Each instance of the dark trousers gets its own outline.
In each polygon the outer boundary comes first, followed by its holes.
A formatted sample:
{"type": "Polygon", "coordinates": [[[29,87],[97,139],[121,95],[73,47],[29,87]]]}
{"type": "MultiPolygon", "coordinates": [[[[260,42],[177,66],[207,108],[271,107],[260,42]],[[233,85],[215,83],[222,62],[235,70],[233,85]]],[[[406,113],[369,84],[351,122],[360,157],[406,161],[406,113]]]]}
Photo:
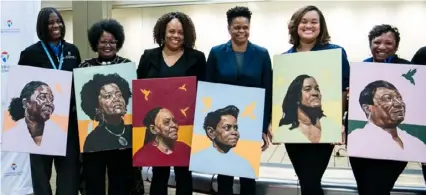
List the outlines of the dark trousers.
{"type": "Polygon", "coordinates": [[[67,145],[66,156],[50,156],[44,155],[30,154],[31,172],[34,195],[52,195],[52,192],[50,182],[52,171],[52,166],[54,162],[56,173],[56,195],[78,195],[79,186],[80,178],[80,171],[79,148],[77,135],[72,135],[72,133],[68,133],[68,138],[67,145]]]}
{"type": "Polygon", "coordinates": [[[389,195],[393,188],[396,181],[405,168],[408,162],[395,161],[389,160],[380,160],[352,157],[349,158],[351,164],[352,170],[357,183],[358,191],[359,195],[389,195]]]}
{"type": "Polygon", "coordinates": [[[423,177],[426,183],[426,166],[422,164],[422,169],[423,177]]]}
{"type": "MultiPolygon", "coordinates": [[[[217,178],[218,186],[218,195],[233,195],[233,191],[234,177],[230,176],[220,175],[219,174],[217,178]]],[[[256,195],[256,182],[254,179],[246,178],[240,178],[240,194],[243,195],[256,195]]]]}
{"type": "Polygon", "coordinates": [[[108,178],[108,195],[128,195],[132,192],[134,185],[134,177],[132,163],[132,149],[127,149],[123,150],[117,150],[105,151],[89,153],[83,153],[83,174],[85,185],[85,195],[106,195],[106,184],[105,175],[107,172],[108,178]]]}
{"type": "MultiPolygon", "coordinates": [[[[152,167],[152,172],[153,174],[150,189],[150,194],[157,195],[167,195],[169,177],[170,175],[170,167],[152,167]]],[[[176,195],[192,195],[192,188],[193,190],[192,181],[192,173],[189,171],[189,167],[174,167],[175,178],[176,182],[176,195]]]]}
{"type": "Polygon", "coordinates": [[[322,177],[327,167],[335,145],[329,144],[285,144],[286,150],[299,180],[302,195],[324,195],[321,184],[322,177]]]}

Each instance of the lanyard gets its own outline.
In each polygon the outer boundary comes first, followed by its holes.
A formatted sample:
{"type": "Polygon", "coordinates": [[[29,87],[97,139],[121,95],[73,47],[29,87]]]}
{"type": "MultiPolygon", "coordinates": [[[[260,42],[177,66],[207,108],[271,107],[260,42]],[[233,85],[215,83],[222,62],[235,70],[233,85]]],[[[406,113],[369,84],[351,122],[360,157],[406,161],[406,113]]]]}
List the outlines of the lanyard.
{"type": "Polygon", "coordinates": [[[59,63],[59,67],[56,67],[56,66],[48,50],[47,49],[47,48],[43,41],[40,41],[45,52],[49,59],[51,64],[54,69],[58,69],[60,70],[62,69],[63,59],[63,49],[64,45],[62,45],[61,51],[60,58],[58,58],[59,63]]]}

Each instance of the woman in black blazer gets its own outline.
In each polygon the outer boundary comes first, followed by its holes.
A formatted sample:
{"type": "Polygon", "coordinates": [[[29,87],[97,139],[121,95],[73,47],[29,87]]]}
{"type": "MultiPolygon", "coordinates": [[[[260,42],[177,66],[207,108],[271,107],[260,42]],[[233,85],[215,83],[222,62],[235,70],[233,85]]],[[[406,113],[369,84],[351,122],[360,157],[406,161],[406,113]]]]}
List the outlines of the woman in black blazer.
{"type": "MultiPolygon", "coordinates": [[[[145,50],[141,57],[137,71],[137,75],[138,79],[189,76],[196,76],[198,80],[204,80],[205,74],[206,60],[203,53],[194,49],[196,38],[195,28],[190,17],[183,13],[179,12],[172,12],[164,15],[158,19],[153,32],[154,41],[159,44],[159,47],[153,49],[145,50]]],[[[167,195],[167,189],[170,172],[170,167],[153,167],[152,171],[153,175],[150,190],[150,194],[161,195],[167,195]]],[[[188,167],[174,167],[176,182],[176,195],[192,195],[192,176],[188,167]]]]}
{"type": "MultiPolygon", "coordinates": [[[[36,31],[40,41],[28,47],[21,52],[18,64],[50,69],[55,69],[69,71],[73,71],[81,61],[79,51],[75,45],[68,43],[64,40],[65,32],[65,24],[62,17],[58,11],[53,8],[47,7],[40,10],[37,20],[36,31]]],[[[43,195],[52,194],[50,183],[52,168],[52,163],[54,162],[57,174],[56,181],[57,186],[56,193],[63,195],[77,195],[79,186],[79,143],[77,127],[77,118],[75,109],[71,108],[69,116],[68,136],[67,145],[66,156],[51,156],[35,154],[30,154],[31,171],[34,194],[38,194],[43,195]]],[[[74,91],[72,88],[71,103],[72,108],[75,104],[74,91]]]]}

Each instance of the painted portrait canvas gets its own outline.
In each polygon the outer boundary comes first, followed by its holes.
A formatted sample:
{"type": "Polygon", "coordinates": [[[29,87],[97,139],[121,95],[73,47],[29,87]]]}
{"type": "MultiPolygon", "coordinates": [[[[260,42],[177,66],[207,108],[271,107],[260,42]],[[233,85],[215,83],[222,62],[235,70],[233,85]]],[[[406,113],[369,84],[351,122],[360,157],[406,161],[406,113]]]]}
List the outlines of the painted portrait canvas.
{"type": "Polygon", "coordinates": [[[10,66],[6,81],[8,84],[6,88],[6,103],[7,109],[4,114],[3,119],[2,146],[3,151],[23,152],[37,154],[61,156],[65,156],[66,152],[68,124],[70,106],[72,79],[72,73],[65,71],[32,67],[28,66],[10,66]]]}
{"type": "Polygon", "coordinates": [[[194,117],[196,90],[196,77],[177,77],[173,78],[164,78],[133,80],[133,109],[134,113],[133,118],[133,165],[137,167],[146,166],[188,166],[190,156],[194,117]]]}
{"type": "Polygon", "coordinates": [[[278,55],[274,56],[272,121],[271,124],[274,137],[272,141],[275,143],[334,143],[342,141],[342,86],[341,82],[342,78],[342,53],[341,49],[304,52],[290,54],[278,55]]]}
{"type": "Polygon", "coordinates": [[[261,148],[263,144],[262,135],[265,91],[264,89],[212,83],[199,81],[197,92],[194,122],[194,130],[192,140],[191,156],[189,170],[197,172],[211,174],[217,174],[249,178],[257,178],[259,174],[259,170],[261,154],[261,148]]]}
{"type": "Polygon", "coordinates": [[[351,72],[349,104],[349,113],[348,144],[347,148],[349,156],[376,159],[380,159],[426,163],[426,121],[424,119],[426,104],[426,93],[424,90],[426,87],[426,67],[419,65],[395,64],[361,62],[363,63],[351,63],[351,72]],[[382,72],[386,69],[386,73],[382,72]]]}
{"type": "Polygon", "coordinates": [[[132,80],[136,78],[136,65],[132,62],[119,64],[80,68],[74,69],[74,80],[76,104],[78,123],[80,146],[80,152],[85,153],[110,150],[132,148],[132,90],[132,80]]]}

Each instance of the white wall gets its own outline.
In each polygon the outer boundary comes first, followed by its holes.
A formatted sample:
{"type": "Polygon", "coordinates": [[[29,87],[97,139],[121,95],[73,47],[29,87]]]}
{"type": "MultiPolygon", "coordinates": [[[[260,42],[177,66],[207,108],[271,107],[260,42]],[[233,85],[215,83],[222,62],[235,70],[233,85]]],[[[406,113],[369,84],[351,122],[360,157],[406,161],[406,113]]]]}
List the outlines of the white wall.
{"type": "MultiPolygon", "coordinates": [[[[332,42],[343,46],[346,50],[351,61],[360,61],[370,56],[368,41],[368,33],[374,25],[385,23],[393,25],[399,28],[401,35],[401,40],[398,54],[409,61],[418,48],[426,45],[426,2],[405,2],[401,1],[383,2],[368,2],[364,1],[342,2],[321,2],[317,1],[312,3],[320,8],[325,15],[330,34],[332,38],[332,42]]],[[[238,4],[212,4],[210,5],[193,5],[162,7],[128,8],[113,9],[112,16],[124,25],[126,36],[126,40],[120,55],[127,57],[133,61],[137,62],[144,49],[155,47],[152,36],[152,30],[157,20],[162,14],[172,11],[180,11],[190,15],[194,22],[197,32],[197,40],[196,47],[207,55],[211,47],[224,42],[229,39],[226,27],[226,10],[238,4]]],[[[289,49],[287,24],[292,14],[299,8],[310,3],[306,1],[296,2],[262,2],[238,3],[249,7],[253,13],[251,27],[251,41],[268,49],[271,55],[281,53],[289,49]]],[[[67,29],[66,39],[72,41],[72,11],[63,11],[63,16],[66,21],[67,29]]]]}

